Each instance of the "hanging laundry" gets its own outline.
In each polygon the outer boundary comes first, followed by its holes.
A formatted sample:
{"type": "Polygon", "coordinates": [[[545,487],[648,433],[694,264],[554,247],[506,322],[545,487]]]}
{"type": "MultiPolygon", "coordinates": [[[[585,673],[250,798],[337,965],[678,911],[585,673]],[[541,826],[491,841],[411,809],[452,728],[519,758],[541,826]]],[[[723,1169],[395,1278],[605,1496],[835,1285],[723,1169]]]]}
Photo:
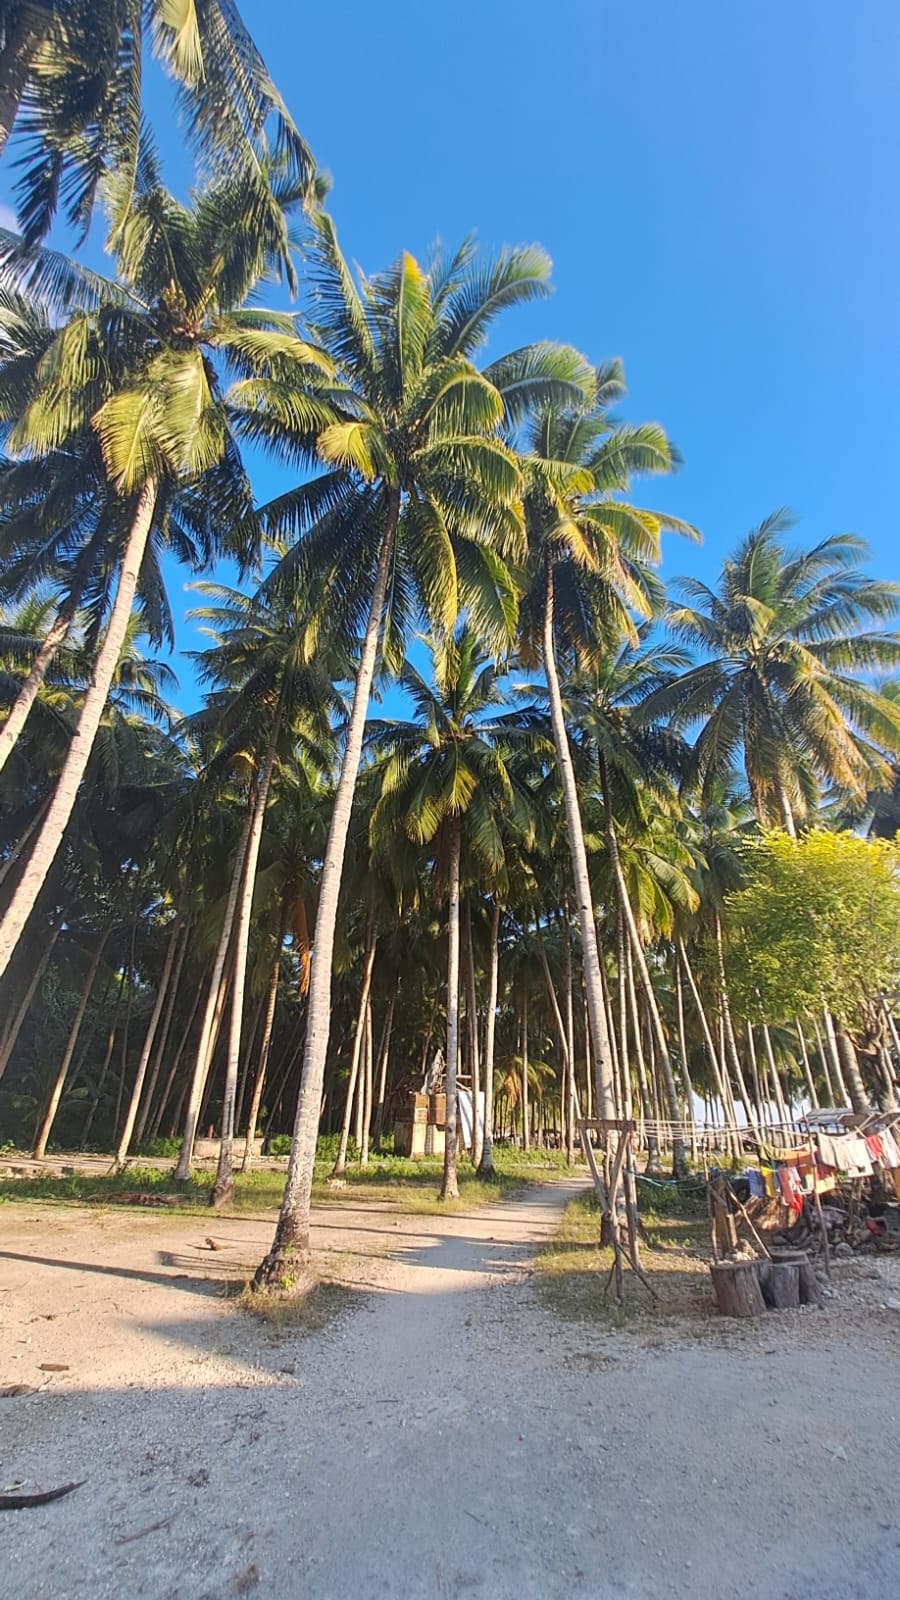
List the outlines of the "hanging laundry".
{"type": "Polygon", "coordinates": [[[880,1137],[882,1148],[882,1163],[887,1169],[892,1170],[900,1168],[900,1149],[897,1144],[896,1136],[892,1129],[882,1130],[880,1137]]]}
{"type": "Polygon", "coordinates": [[[819,1130],[816,1136],[817,1149],[819,1161],[824,1168],[837,1169],[840,1165],[835,1146],[837,1142],[833,1137],[819,1130]]]}
{"type": "Polygon", "coordinates": [[[872,1175],[872,1163],[864,1138],[854,1134],[826,1135],[820,1133],[817,1137],[817,1142],[819,1157],[823,1165],[833,1167],[845,1173],[851,1178],[858,1178],[872,1175]]]}
{"type": "Polygon", "coordinates": [[[783,1166],[778,1169],[777,1178],[782,1198],[785,1204],[793,1211],[798,1214],[802,1211],[803,1199],[797,1169],[789,1166],[783,1166]]]}
{"type": "Polygon", "coordinates": [[[857,1135],[846,1135],[844,1142],[846,1149],[846,1162],[845,1169],[851,1178],[855,1178],[872,1175],[873,1168],[869,1152],[864,1138],[857,1135]]]}
{"type": "Polygon", "coordinates": [[[815,1189],[818,1194],[827,1194],[835,1189],[837,1181],[837,1174],[835,1168],[822,1165],[817,1156],[815,1166],[815,1189]]]}
{"type": "Polygon", "coordinates": [[[748,1184],[750,1198],[764,1199],[766,1195],[766,1187],[762,1170],[755,1168],[745,1168],[743,1175],[748,1184]]]}
{"type": "Polygon", "coordinates": [[[871,1160],[880,1164],[884,1165],[884,1156],[881,1136],[878,1134],[867,1134],[863,1138],[871,1160]]]}

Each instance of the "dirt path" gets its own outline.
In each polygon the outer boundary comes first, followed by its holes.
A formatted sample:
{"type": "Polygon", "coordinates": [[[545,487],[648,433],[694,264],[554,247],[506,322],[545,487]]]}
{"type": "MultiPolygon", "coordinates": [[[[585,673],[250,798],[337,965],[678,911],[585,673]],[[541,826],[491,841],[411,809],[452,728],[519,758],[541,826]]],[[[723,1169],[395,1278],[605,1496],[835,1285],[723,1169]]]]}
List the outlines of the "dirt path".
{"type": "Polygon", "coordinates": [[[0,1596],[28,1600],[147,1596],[155,1600],[215,1600],[256,1591],[275,1600],[445,1597],[690,1597],[844,1600],[895,1594],[900,1566],[897,1488],[900,1466],[899,1314],[880,1312],[846,1343],[834,1315],[796,1314],[698,1340],[673,1325],[647,1335],[557,1322],[539,1306],[529,1281],[528,1258],[553,1228],[572,1185],[532,1190],[520,1201],[448,1218],[396,1217],[388,1207],[347,1201],[319,1211],[318,1240],[346,1287],[337,1318],[317,1332],[273,1328],[236,1311],[222,1296],[222,1281],[254,1264],[271,1233],[271,1219],[242,1216],[207,1224],[220,1250],[205,1245],[206,1219],[9,1205],[0,1214],[0,1383],[46,1384],[39,1392],[0,1401],[0,1486],[87,1479],[83,1488],[53,1506],[0,1515],[0,1596]],[[66,1363],[67,1373],[41,1371],[47,1362],[66,1363]]]}

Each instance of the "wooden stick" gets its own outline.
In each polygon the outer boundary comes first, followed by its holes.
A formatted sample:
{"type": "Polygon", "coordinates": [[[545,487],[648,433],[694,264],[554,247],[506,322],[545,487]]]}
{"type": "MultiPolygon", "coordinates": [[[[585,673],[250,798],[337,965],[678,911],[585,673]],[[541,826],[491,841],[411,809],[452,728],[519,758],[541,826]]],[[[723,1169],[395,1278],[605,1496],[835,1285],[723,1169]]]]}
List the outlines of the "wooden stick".
{"type": "Polygon", "coordinates": [[[86,1480],[76,1481],[48,1491],[29,1493],[18,1493],[0,1494],[0,1509],[7,1509],[16,1510],[45,1504],[54,1501],[67,1495],[82,1485],[86,1480]]]}
{"type": "Polygon", "coordinates": [[[726,1188],[737,1206],[753,1237],[767,1259],[772,1259],[771,1253],[755,1227],[739,1197],[728,1180],[726,1180],[726,1188]]]}
{"type": "Polygon", "coordinates": [[[167,1529],[176,1518],[174,1513],[132,1533],[116,1535],[113,1541],[118,1545],[123,1545],[140,1539],[156,1531],[167,1529]]]}

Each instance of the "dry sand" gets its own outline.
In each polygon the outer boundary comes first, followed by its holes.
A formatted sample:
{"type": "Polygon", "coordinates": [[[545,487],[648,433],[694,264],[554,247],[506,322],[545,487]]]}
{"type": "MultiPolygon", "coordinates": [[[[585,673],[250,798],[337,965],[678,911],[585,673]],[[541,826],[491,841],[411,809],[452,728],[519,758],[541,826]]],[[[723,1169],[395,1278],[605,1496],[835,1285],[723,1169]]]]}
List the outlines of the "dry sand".
{"type": "Polygon", "coordinates": [[[558,1597],[874,1600],[900,1593],[900,1317],[897,1272],[887,1261],[841,1270],[826,1310],[776,1314],[749,1325],[657,1319],[623,1328],[557,1321],[536,1298],[528,1263],[577,1185],[557,1183],[510,1202],[444,1218],[397,1216],[389,1205],[341,1199],[317,1212],[316,1243],[341,1284],[336,1314],[318,1331],[269,1324],[240,1311],[224,1292],[258,1261],[271,1237],[272,1217],[209,1218],[21,1203],[0,1207],[0,1385],[27,1384],[37,1392],[0,1400],[0,1489],[87,1480],[70,1497],[40,1508],[0,1513],[0,1595],[5,1600],[219,1600],[253,1592],[277,1600],[455,1596],[554,1600],[558,1597]]]}

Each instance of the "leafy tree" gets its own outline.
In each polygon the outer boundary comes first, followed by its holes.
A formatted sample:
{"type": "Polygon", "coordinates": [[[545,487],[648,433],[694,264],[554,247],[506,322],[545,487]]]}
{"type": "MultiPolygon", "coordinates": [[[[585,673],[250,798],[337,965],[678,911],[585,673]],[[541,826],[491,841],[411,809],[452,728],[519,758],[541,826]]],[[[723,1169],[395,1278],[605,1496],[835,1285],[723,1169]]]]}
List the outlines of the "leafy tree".
{"type": "Polygon", "coordinates": [[[563,794],[582,947],[592,1046],[597,1067],[601,1117],[615,1118],[614,1078],[580,802],[565,714],[559,667],[560,660],[570,671],[634,633],[633,614],[650,615],[655,587],[649,564],[659,556],[659,535],[665,526],[686,528],[673,519],[631,506],[624,498],[633,473],[669,471],[677,459],[661,427],[617,425],[609,407],[625,392],[621,365],[614,361],[598,369],[590,397],[574,407],[549,402],[535,409],[522,438],[530,583],[522,605],[521,646],[525,660],[539,661],[546,676],[556,757],[563,794]]]}
{"type": "Polygon", "coordinates": [[[776,832],[745,846],[746,885],[726,898],[725,917],[731,990],[743,1016],[762,1013],[772,1021],[783,1022],[827,1008],[851,1031],[865,1033],[879,1009],[881,995],[896,993],[900,980],[900,853],[894,843],[815,829],[796,842],[776,832]]]}
{"type": "MultiPolygon", "coordinates": [[[[225,180],[183,207],[163,191],[151,151],[142,163],[143,187],[116,242],[117,281],[100,280],[43,249],[25,251],[9,239],[0,248],[4,268],[14,287],[44,299],[56,314],[70,313],[62,323],[49,316],[28,359],[8,361],[0,372],[0,413],[10,424],[10,450],[40,459],[91,431],[98,439],[110,488],[121,498],[126,534],[119,558],[116,592],[73,739],[31,856],[2,924],[0,975],[12,954],[63,837],[92,748],[127,627],[160,494],[202,483],[205,518],[227,509],[232,529],[246,531],[251,501],[216,363],[244,373],[276,370],[284,360],[320,383],[325,362],[297,336],[292,318],[242,308],[263,273],[288,261],[285,215],[262,170],[255,185],[242,178],[225,180]]],[[[326,403],[314,405],[319,422],[330,415],[326,403]]]]}
{"type": "Polygon", "coordinates": [[[752,531],[724,565],[716,591],[694,579],[679,581],[685,604],[671,608],[668,619],[673,632],[706,659],[648,698],[644,710],[651,720],[670,716],[680,728],[701,724],[694,748],[696,772],[705,792],[742,761],[756,815],[762,825],[777,822],[790,834],[814,812],[822,785],[832,785],[849,796],[863,797],[868,787],[890,783],[890,770],[881,752],[900,746],[900,715],[897,705],[861,679],[860,673],[900,662],[900,635],[871,627],[895,617],[900,605],[900,586],[871,578],[857,570],[869,551],[855,535],[831,536],[807,552],[788,551],[781,537],[792,525],[786,512],[778,510],[752,531]]]}
{"type": "Polygon", "coordinates": [[[479,650],[473,633],[463,627],[450,638],[431,640],[433,687],[408,663],[399,679],[413,703],[415,719],[405,723],[376,723],[372,731],[382,752],[381,797],[372,815],[372,836],[375,846],[399,828],[420,845],[436,845],[438,876],[447,883],[448,931],[446,1075],[447,1117],[442,1198],[458,1198],[456,1158],[456,1114],[459,1017],[460,879],[477,880],[482,870],[495,878],[504,867],[503,814],[508,813],[524,832],[529,829],[528,804],[507,770],[504,730],[486,720],[486,715],[502,698],[495,668],[479,650]]]}
{"type": "Polygon", "coordinates": [[[100,182],[111,172],[119,182],[122,203],[114,218],[117,227],[125,221],[130,192],[139,180],[144,54],[148,45],[175,83],[196,151],[206,170],[252,169],[265,154],[268,132],[291,179],[307,191],[314,184],[314,162],[231,0],[62,0],[5,0],[0,10],[0,152],[13,132],[24,170],[18,186],[19,216],[29,244],[46,234],[62,197],[70,224],[86,231],[100,182]]]}
{"type": "Polygon", "coordinates": [[[309,258],[313,299],[310,330],[333,360],[339,383],[340,420],[325,428],[311,428],[291,382],[275,378],[246,385],[243,400],[254,407],[247,431],[305,465],[315,456],[326,470],[269,506],[269,526],[300,537],[287,561],[319,572],[332,606],[358,618],[361,637],[353,700],[321,879],[309,997],[303,1073],[286,1188],[273,1247],[257,1272],[256,1283],[279,1282],[308,1251],[310,1193],[330,1024],[332,963],[340,883],[367,710],[380,645],[387,665],[399,666],[403,641],[418,611],[447,630],[467,611],[474,629],[494,648],[507,647],[515,621],[516,588],[504,562],[523,553],[520,472],[515,457],[498,433],[506,410],[523,411],[538,396],[572,399],[583,380],[583,362],[571,352],[548,345],[520,351],[480,373],[473,361],[501,310],[547,294],[550,263],[535,249],[508,250],[492,261],[478,262],[469,242],[449,260],[438,254],[425,271],[406,253],[383,275],[354,284],[328,217],[319,215],[309,258]]]}
{"type": "MultiPolygon", "coordinates": [[[[231,947],[231,1010],[222,1123],[221,1152],[211,1203],[221,1207],[233,1191],[232,1152],[241,1035],[252,910],[263,829],[280,751],[285,764],[296,762],[304,770],[316,760],[324,774],[332,763],[331,733],[342,708],[332,683],[346,672],[346,659],[335,642],[313,654],[309,614],[302,591],[289,598],[285,587],[251,597],[219,585],[200,585],[210,603],[192,614],[203,621],[217,642],[198,657],[201,678],[216,687],[203,714],[193,719],[193,729],[213,728],[224,743],[205,773],[208,781],[237,757],[249,771],[247,818],[232,870],[234,933],[225,921],[221,950],[231,947]]],[[[188,1176],[200,1105],[210,1061],[203,1047],[198,1052],[187,1106],[185,1134],[176,1175],[180,1180],[188,1176]]],[[[207,1010],[210,1025],[219,984],[214,969],[207,1010]]]]}

